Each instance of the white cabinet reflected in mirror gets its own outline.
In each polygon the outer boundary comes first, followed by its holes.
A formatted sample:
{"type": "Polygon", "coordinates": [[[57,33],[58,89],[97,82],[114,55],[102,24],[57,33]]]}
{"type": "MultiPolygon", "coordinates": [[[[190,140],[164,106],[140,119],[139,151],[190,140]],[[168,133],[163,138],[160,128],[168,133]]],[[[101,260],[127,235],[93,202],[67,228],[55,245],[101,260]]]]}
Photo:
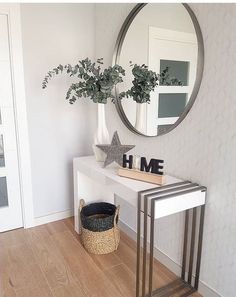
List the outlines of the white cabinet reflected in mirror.
{"type": "Polygon", "coordinates": [[[200,86],[203,68],[203,45],[201,32],[197,20],[193,13],[187,5],[179,4],[173,4],[153,3],[151,4],[140,4],[135,7],[124,23],[118,38],[113,61],[123,67],[126,71],[126,75],[122,84],[116,90],[117,99],[116,104],[118,111],[123,121],[129,129],[136,133],[147,136],[155,136],[167,133],[177,126],[181,122],[188,112],[193,104],[200,86]],[[150,103],[137,103],[131,98],[118,99],[120,93],[131,88],[133,79],[132,70],[130,66],[130,62],[140,65],[145,64],[150,69],[161,75],[167,69],[166,76],[164,82],[160,79],[159,84],[151,94],[150,103]]]}

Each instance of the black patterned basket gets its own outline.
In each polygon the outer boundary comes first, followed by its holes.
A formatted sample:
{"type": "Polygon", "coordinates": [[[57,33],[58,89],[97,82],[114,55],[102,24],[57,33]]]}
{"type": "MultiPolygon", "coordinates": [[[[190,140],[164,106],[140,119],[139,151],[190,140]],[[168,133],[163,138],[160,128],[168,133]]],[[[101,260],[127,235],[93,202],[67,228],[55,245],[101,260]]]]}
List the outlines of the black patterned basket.
{"type": "Polygon", "coordinates": [[[116,206],[112,204],[104,202],[100,202],[98,203],[92,203],[82,207],[80,216],[82,225],[85,229],[96,232],[100,232],[108,230],[114,227],[114,219],[116,211],[116,206]]]}
{"type": "Polygon", "coordinates": [[[96,254],[105,254],[110,253],[117,250],[119,244],[120,238],[120,231],[117,225],[118,223],[119,211],[120,207],[112,204],[103,202],[99,203],[93,203],[86,206],[84,201],[82,198],[80,201],[80,210],[81,228],[82,242],[86,250],[91,253],[96,254]]]}

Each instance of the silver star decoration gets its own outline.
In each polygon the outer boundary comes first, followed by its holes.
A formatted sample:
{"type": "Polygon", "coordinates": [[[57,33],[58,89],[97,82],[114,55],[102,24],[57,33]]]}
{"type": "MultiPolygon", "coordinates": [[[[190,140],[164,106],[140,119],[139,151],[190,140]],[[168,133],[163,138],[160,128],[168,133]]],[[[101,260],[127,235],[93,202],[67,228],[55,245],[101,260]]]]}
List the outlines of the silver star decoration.
{"type": "Polygon", "coordinates": [[[107,154],[104,164],[104,168],[105,167],[114,162],[118,163],[121,167],[123,164],[123,154],[127,153],[130,150],[136,146],[134,145],[122,145],[119,138],[117,131],[113,134],[111,145],[95,145],[99,148],[104,152],[107,154]]]}

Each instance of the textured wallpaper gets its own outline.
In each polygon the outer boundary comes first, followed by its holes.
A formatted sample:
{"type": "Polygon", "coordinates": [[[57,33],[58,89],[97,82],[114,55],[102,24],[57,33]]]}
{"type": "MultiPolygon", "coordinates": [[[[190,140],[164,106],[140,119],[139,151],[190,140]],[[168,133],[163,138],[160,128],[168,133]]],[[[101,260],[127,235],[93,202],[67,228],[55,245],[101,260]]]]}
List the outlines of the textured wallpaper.
{"type": "MultiPolygon", "coordinates": [[[[201,86],[196,102],[187,117],[175,130],[164,136],[153,138],[148,138],[137,136],[129,131],[122,123],[113,104],[108,105],[106,110],[108,126],[111,134],[115,129],[119,132],[121,140],[126,143],[136,144],[136,152],[151,157],[163,158],[165,162],[165,168],[168,173],[181,178],[198,182],[208,187],[208,194],[206,212],[201,275],[201,280],[224,297],[235,297],[236,277],[236,82],[236,4],[191,4],[190,6],[196,14],[203,34],[205,50],[205,61],[204,74],[201,86]]],[[[97,4],[96,9],[96,57],[104,57],[106,63],[110,65],[117,35],[123,21],[134,4],[97,4]]],[[[158,246],[161,250],[178,263],[181,255],[181,239],[183,223],[183,219],[181,215],[167,217],[159,222],[158,233],[160,239],[158,246]]],[[[123,212],[123,218],[129,225],[133,224],[123,212]]]]}

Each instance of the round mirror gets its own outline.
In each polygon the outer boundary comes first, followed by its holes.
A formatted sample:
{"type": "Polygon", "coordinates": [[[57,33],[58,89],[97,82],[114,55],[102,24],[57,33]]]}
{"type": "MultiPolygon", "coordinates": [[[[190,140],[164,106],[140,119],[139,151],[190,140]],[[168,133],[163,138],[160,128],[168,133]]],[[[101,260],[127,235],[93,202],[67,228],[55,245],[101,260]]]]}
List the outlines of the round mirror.
{"type": "Polygon", "coordinates": [[[203,69],[203,61],[204,53],[202,35],[196,18],[189,6],[185,4],[174,4],[153,3],[149,4],[137,4],[125,21],[122,27],[117,41],[113,60],[113,64],[118,64],[124,68],[126,73],[123,83],[116,87],[116,106],[122,120],[129,129],[138,134],[146,136],[155,136],[164,134],[175,128],[184,118],[192,106],[197,95],[201,81],[203,69]],[[158,75],[158,85],[150,94],[149,100],[140,103],[132,96],[119,99],[121,92],[126,92],[134,86],[134,77],[133,68],[135,64],[139,66],[144,64],[158,75]]]}

